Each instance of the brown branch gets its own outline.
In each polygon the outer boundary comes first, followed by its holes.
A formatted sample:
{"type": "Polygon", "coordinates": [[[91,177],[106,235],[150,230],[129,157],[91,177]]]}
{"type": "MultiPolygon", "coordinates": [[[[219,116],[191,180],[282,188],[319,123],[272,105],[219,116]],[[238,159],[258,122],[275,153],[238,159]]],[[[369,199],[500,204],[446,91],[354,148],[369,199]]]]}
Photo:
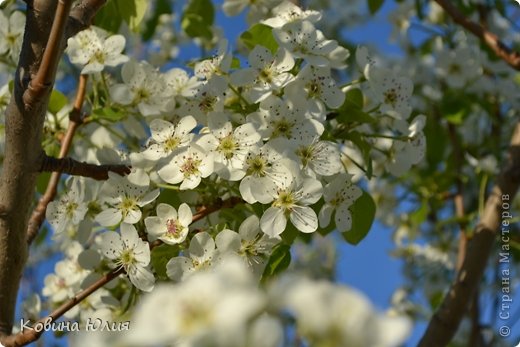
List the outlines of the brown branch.
{"type": "MultiPolygon", "coordinates": [[[[61,172],[53,172],[49,180],[45,193],[40,199],[29,220],[27,232],[27,243],[30,245],[36,237],[45,217],[48,204],[55,198],[57,191],[57,187],[61,177],[61,172]]],[[[77,92],[72,111],[69,115],[69,124],[65,135],[61,142],[59,158],[64,158],[69,152],[76,130],[82,121],[81,116],[81,111],[85,98],[88,75],[80,75],[77,92]]]]}
{"type": "Polygon", "coordinates": [[[484,346],[482,339],[482,330],[480,322],[480,314],[479,295],[477,289],[475,294],[474,294],[472,302],[470,308],[471,330],[468,343],[467,342],[467,347],[480,347],[484,346]]]}
{"type": "Polygon", "coordinates": [[[98,180],[104,180],[108,179],[108,172],[114,172],[122,176],[129,174],[131,172],[130,167],[123,165],[100,165],[81,162],[71,158],[57,158],[48,156],[44,154],[42,162],[38,172],[58,172],[72,175],[92,178],[98,180]]]}
{"type": "Polygon", "coordinates": [[[55,72],[61,56],[63,35],[68,16],[70,11],[73,0],[58,0],[58,3],[51,30],[43,55],[42,60],[35,77],[30,81],[28,86],[23,95],[24,104],[27,109],[31,109],[35,102],[40,99],[52,88],[55,72]]]}
{"type": "Polygon", "coordinates": [[[514,51],[506,45],[493,33],[487,30],[481,25],[468,19],[450,0],[435,0],[452,18],[456,23],[462,26],[476,36],[486,45],[499,57],[516,70],[520,70],[520,53],[514,51]]]}
{"type": "Polygon", "coordinates": [[[483,213],[478,224],[475,229],[472,237],[468,243],[466,255],[456,277],[442,303],[431,319],[427,329],[418,346],[423,347],[433,347],[446,346],[452,339],[473,298],[482,277],[496,237],[500,229],[503,210],[502,205],[506,201],[510,204],[514,198],[520,185],[520,121],[515,127],[510,146],[508,162],[504,164],[496,183],[487,199],[483,213]]]}
{"type": "Polygon", "coordinates": [[[65,39],[69,38],[73,36],[80,31],[86,29],[90,26],[93,19],[95,15],[105,4],[107,0],[81,0],[76,3],[72,9],[69,17],[65,34],[65,39]]]}
{"type": "Polygon", "coordinates": [[[462,173],[461,168],[464,161],[464,156],[461,144],[454,125],[452,124],[448,124],[448,133],[453,149],[453,157],[454,165],[457,169],[456,175],[456,193],[453,197],[455,208],[455,214],[459,222],[459,239],[457,259],[456,269],[459,270],[461,267],[466,254],[467,243],[468,241],[465,218],[464,197],[464,185],[461,177],[462,173]]]}
{"type": "MultiPolygon", "coordinates": [[[[55,321],[90,295],[120,275],[125,273],[124,269],[120,267],[111,271],[85,289],[63,304],[46,317],[40,319],[37,323],[42,323],[55,321]]],[[[37,332],[29,329],[6,337],[2,339],[0,337],[0,342],[6,347],[18,347],[26,345],[37,340],[42,335],[44,331],[37,332]]],[[[219,199],[216,203],[210,206],[201,208],[192,218],[192,223],[193,223],[222,208],[231,208],[244,201],[238,197],[231,197],[225,200],[219,199]]],[[[163,243],[159,240],[148,245],[152,249],[163,243]]]]}

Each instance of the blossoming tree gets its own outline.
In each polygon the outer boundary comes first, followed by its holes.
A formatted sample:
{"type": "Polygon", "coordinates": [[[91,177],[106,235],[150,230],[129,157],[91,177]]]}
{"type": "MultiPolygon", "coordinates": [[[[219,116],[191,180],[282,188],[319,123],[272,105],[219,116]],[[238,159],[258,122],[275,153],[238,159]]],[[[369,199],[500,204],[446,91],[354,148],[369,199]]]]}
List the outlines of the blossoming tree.
{"type": "MultiPolygon", "coordinates": [[[[270,346],[399,346],[408,338],[414,321],[430,321],[419,346],[498,345],[515,332],[484,325],[482,296],[510,302],[519,276],[513,264],[518,260],[520,239],[514,216],[515,196],[520,180],[520,128],[517,123],[520,56],[512,47],[520,44],[511,18],[518,10],[513,3],[469,0],[334,1],[240,0],[211,1],[127,0],[6,0],[0,6],[0,150],[0,342],[6,346],[23,346],[55,331],[70,332],[72,345],[270,346]],[[404,284],[393,295],[391,312],[379,314],[362,294],[335,282],[330,267],[307,260],[294,246],[305,242],[309,253],[323,238],[358,245],[369,232],[375,218],[394,229],[395,256],[404,259],[404,284]],[[344,35],[344,31],[371,20],[386,2],[403,55],[395,59],[371,46],[354,46],[344,35]],[[25,269],[31,269],[48,252],[62,254],[39,293],[18,293],[25,269]],[[240,16],[247,23],[242,33],[224,35],[215,18],[219,10],[229,17],[240,16]],[[197,46],[203,54],[196,58],[181,53],[197,46]]],[[[493,312],[512,327],[514,314],[501,306],[493,312]]]]}

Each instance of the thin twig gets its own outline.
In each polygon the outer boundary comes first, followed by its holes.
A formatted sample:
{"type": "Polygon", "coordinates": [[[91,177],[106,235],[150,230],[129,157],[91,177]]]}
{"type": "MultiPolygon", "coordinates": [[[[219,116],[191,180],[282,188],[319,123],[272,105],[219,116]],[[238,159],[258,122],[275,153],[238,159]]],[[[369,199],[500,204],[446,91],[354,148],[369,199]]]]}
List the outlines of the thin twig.
{"type": "MultiPolygon", "coordinates": [[[[61,177],[61,172],[53,172],[49,180],[45,193],[40,199],[29,220],[27,232],[27,243],[30,245],[36,237],[41,226],[44,220],[48,204],[55,198],[57,191],[57,187],[61,177]]],[[[82,121],[81,116],[81,111],[85,98],[88,75],[81,75],[79,79],[78,88],[73,108],[69,116],[69,123],[66,133],[61,142],[59,158],[64,158],[69,152],[76,130],[82,121]]]]}
{"type": "Polygon", "coordinates": [[[461,144],[455,128],[453,124],[448,124],[448,132],[451,143],[452,143],[453,151],[454,166],[458,168],[456,174],[456,193],[453,197],[453,201],[455,206],[455,214],[457,218],[460,230],[459,231],[459,239],[457,259],[456,269],[460,270],[465,257],[468,239],[467,234],[465,217],[464,198],[464,185],[461,177],[463,173],[462,174],[461,168],[464,161],[464,156],[461,144]]]}
{"type": "Polygon", "coordinates": [[[520,53],[514,51],[501,41],[497,35],[487,30],[481,25],[468,19],[450,0],[435,0],[452,18],[457,23],[465,28],[480,39],[485,44],[499,57],[516,70],[520,70],[520,53]]]}

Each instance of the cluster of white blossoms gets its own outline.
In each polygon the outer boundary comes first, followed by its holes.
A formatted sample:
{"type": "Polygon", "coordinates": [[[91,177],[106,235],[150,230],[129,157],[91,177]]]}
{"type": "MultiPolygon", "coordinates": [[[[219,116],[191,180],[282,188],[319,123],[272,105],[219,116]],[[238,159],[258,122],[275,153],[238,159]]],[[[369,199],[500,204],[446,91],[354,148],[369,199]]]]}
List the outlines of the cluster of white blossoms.
{"type": "MultiPolygon", "coordinates": [[[[82,74],[102,74],[103,78],[92,79],[97,89],[92,98],[93,115],[99,107],[120,113],[125,120],[120,128],[101,127],[84,137],[91,141],[99,139],[98,150],[75,153],[83,160],[132,166],[132,173],[124,177],[111,172],[104,183],[95,183],[89,179],[72,178],[67,182],[66,189],[47,209],[47,219],[54,230],[54,238],[64,245],[78,247],[76,262],[69,258],[47,277],[44,293],[53,307],[61,304],[110,269],[124,273],[119,282],[92,299],[90,306],[108,316],[118,314],[113,302],[131,305],[139,293],[122,290],[132,286],[143,292],[151,292],[136,317],[139,326],[149,324],[148,316],[157,314],[158,304],[172,320],[164,320],[169,328],[142,331],[158,331],[148,343],[178,342],[186,346],[201,346],[208,341],[223,346],[278,346],[283,336],[282,313],[288,312],[295,317],[298,332],[313,345],[343,345],[350,340],[364,346],[396,346],[408,330],[399,322],[395,335],[388,332],[393,323],[374,313],[363,298],[343,287],[296,280],[290,285],[280,283],[267,293],[256,287],[275,248],[279,247],[286,229],[311,234],[320,227],[347,232],[354,226],[351,208],[364,192],[353,182],[345,152],[353,145],[344,138],[335,136],[346,129],[333,114],[345,104],[347,88],[340,87],[334,76],[344,74],[349,51],[324,35],[315,25],[321,17],[320,12],[303,10],[288,1],[276,1],[265,5],[271,10],[261,12],[262,25],[272,33],[272,47],[250,46],[247,67],[240,68],[223,40],[215,56],[194,64],[193,73],[176,67],[162,72],[147,62],[129,59],[123,54],[125,39],[93,27],[69,39],[67,51],[71,62],[79,66],[82,74]],[[220,203],[230,197],[249,206],[231,217],[219,211],[200,221],[206,206],[220,203]],[[309,310],[293,299],[315,295],[321,299],[309,310]],[[374,324],[377,333],[364,334],[352,320],[360,317],[363,325],[374,324]],[[131,132],[149,137],[137,145],[123,135],[131,132]],[[118,155],[101,148],[108,145],[126,149],[129,153],[118,155]],[[327,312],[335,313],[321,322],[311,319],[313,309],[325,318],[327,312]],[[104,67],[121,65],[120,80],[104,67]],[[225,264],[229,256],[239,260],[245,267],[225,264]],[[357,307],[355,315],[346,314],[345,302],[357,307]],[[264,340],[266,329],[274,333],[271,342],[264,340]],[[175,288],[156,283],[164,281],[176,282],[175,288]],[[71,266],[77,266],[76,275],[67,277],[71,266]],[[267,302],[276,301],[274,309],[268,309],[267,302]]],[[[375,66],[361,48],[357,62],[366,79],[359,88],[366,96],[359,107],[391,135],[381,167],[399,175],[420,161],[424,152],[423,117],[416,117],[410,124],[412,87],[410,81],[389,69],[375,66]]],[[[378,136],[374,127],[357,124],[351,130],[367,136],[378,136]]],[[[81,318],[94,314],[86,309],[81,318]]],[[[230,1],[224,4],[231,14],[230,1]]]]}
{"type": "MultiPolygon", "coordinates": [[[[277,46],[271,49],[258,45],[251,48],[248,68],[232,68],[232,56],[225,41],[221,42],[216,56],[195,64],[193,76],[179,67],[162,72],[145,62],[129,60],[123,54],[125,38],[93,27],[70,39],[67,51],[72,62],[79,65],[84,73],[104,73],[104,67],[122,64],[120,84],[113,78],[107,79],[106,91],[114,105],[137,118],[143,117],[149,128],[149,138],[140,151],[128,154],[123,160],[112,152],[112,163],[122,162],[132,166],[132,173],[125,177],[112,173],[102,185],[75,178],[69,181],[68,189],[47,208],[47,219],[54,229],[56,239],[78,239],[88,251],[82,258],[103,257],[96,270],[108,267],[125,270],[130,283],[144,291],[152,291],[158,270],[152,263],[151,244],[165,244],[172,248],[163,276],[175,281],[183,281],[199,270],[212,267],[225,255],[232,253],[241,257],[257,277],[261,276],[271,252],[290,222],[295,229],[305,233],[313,233],[320,227],[335,228],[342,232],[352,228],[351,207],[362,194],[362,190],[353,183],[344,158],[347,142],[335,141],[333,135],[337,122],[327,120],[328,114],[342,106],[346,96],[333,77],[333,69],[344,70],[349,52],[335,41],[327,39],[314,25],[321,17],[319,12],[303,10],[284,0],[273,11],[276,15],[261,22],[270,27],[277,46]],[[172,189],[181,193],[190,192],[193,203],[210,194],[239,198],[251,205],[265,205],[251,216],[236,221],[237,233],[229,225],[215,231],[204,224],[197,234],[189,235],[194,212],[187,203],[173,205],[160,196],[172,189]]],[[[401,136],[388,143],[385,168],[400,175],[421,159],[424,151],[423,117],[417,117],[409,126],[411,82],[388,69],[375,66],[363,47],[357,54],[357,61],[367,80],[361,87],[369,98],[366,108],[375,108],[385,124],[393,126],[392,134],[401,136]]],[[[54,297],[49,289],[49,296],[56,305],[66,296],[54,297]]],[[[96,156],[101,162],[108,152],[100,149],[96,156]]],[[[368,133],[374,131],[362,125],[357,128],[368,133]]]]}
{"type": "Polygon", "coordinates": [[[284,339],[284,332],[289,328],[312,346],[369,346],[388,347],[400,345],[409,334],[410,324],[406,319],[379,314],[362,295],[350,288],[322,281],[313,281],[300,276],[288,275],[278,279],[265,289],[260,288],[243,263],[227,256],[212,272],[203,271],[187,279],[182,286],[162,285],[145,297],[135,311],[132,331],[122,338],[123,345],[131,346],[146,344],[160,345],[174,343],[181,346],[265,347],[285,345],[289,342],[284,339]],[[155,319],[160,310],[168,319],[155,319]]]}

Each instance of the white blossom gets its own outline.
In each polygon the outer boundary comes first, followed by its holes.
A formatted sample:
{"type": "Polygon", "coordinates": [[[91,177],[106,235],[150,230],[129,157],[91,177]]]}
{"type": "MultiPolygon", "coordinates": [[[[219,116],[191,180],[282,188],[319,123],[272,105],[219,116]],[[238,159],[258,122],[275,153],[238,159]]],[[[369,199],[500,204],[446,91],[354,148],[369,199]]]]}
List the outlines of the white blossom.
{"type": "Polygon", "coordinates": [[[273,95],[261,102],[259,110],[247,116],[247,120],[255,125],[263,138],[271,139],[281,137],[296,141],[304,137],[309,137],[320,136],[324,130],[323,124],[305,115],[305,110],[298,108],[288,100],[285,100],[273,95]]]}
{"type": "Polygon", "coordinates": [[[281,306],[293,314],[296,321],[296,326],[298,331],[310,345],[325,346],[367,346],[396,347],[403,343],[410,331],[410,322],[404,317],[389,317],[375,312],[370,303],[365,297],[352,289],[323,281],[313,281],[306,279],[292,278],[292,281],[287,281],[278,287],[278,291],[273,291],[273,295],[281,296],[281,306]]]}
{"type": "MultiPolygon", "coordinates": [[[[140,220],[142,214],[140,208],[148,204],[157,198],[159,194],[159,189],[149,191],[148,181],[143,185],[132,183],[128,177],[122,177],[109,171],[109,179],[103,185],[100,194],[102,196],[101,201],[106,207],[95,217],[96,221],[103,226],[113,226],[123,221],[124,223],[135,224],[140,220]]],[[[147,179],[148,177],[145,173],[147,179]]]]}
{"type": "Polygon", "coordinates": [[[273,9],[275,16],[266,20],[262,21],[262,23],[275,28],[279,28],[289,23],[306,20],[312,23],[316,23],[320,20],[322,16],[320,12],[312,10],[302,10],[301,8],[290,1],[285,0],[273,9]]]}
{"type": "Polygon", "coordinates": [[[103,255],[112,261],[111,266],[117,268],[123,268],[134,286],[143,291],[151,291],[154,286],[155,279],[149,268],[150,258],[150,251],[148,243],[140,239],[137,231],[134,226],[130,224],[122,223],[120,229],[120,234],[116,232],[110,231],[105,232],[99,245],[101,251],[103,255]]]}
{"type": "Polygon", "coordinates": [[[52,201],[48,204],[46,212],[46,217],[49,223],[53,226],[55,233],[62,233],[71,225],[78,225],[83,220],[88,209],[87,203],[84,200],[84,189],[81,179],[75,177],[69,180],[68,184],[69,188],[64,194],[62,194],[59,200],[52,201]]]}
{"type": "Polygon", "coordinates": [[[398,119],[407,119],[411,113],[412,108],[410,102],[413,90],[413,83],[409,78],[400,76],[388,69],[379,67],[369,64],[365,71],[368,80],[376,102],[381,103],[380,111],[398,119]]]}
{"type": "Polygon", "coordinates": [[[309,205],[316,203],[322,197],[322,185],[318,180],[306,177],[301,177],[295,172],[296,176],[288,176],[282,181],[265,187],[266,192],[274,200],[270,207],[264,212],[260,221],[261,230],[269,236],[276,237],[285,230],[288,218],[297,229],[305,233],[311,233],[317,230],[318,224],[318,219],[315,212],[309,205]]]}
{"type": "Polygon", "coordinates": [[[337,229],[342,232],[350,230],[352,226],[352,217],[349,208],[362,194],[362,190],[351,182],[351,175],[345,174],[340,174],[325,186],[323,190],[323,196],[325,203],[319,213],[319,219],[320,225],[323,229],[328,226],[333,212],[335,211],[335,224],[337,229]]]}
{"type": "Polygon", "coordinates": [[[123,65],[121,72],[123,83],[112,85],[110,88],[110,95],[115,102],[124,105],[136,106],[141,114],[144,116],[158,115],[165,111],[168,101],[165,85],[166,85],[163,77],[156,69],[146,62],[138,62],[131,60],[123,65]]]}
{"type": "Polygon", "coordinates": [[[225,254],[229,252],[236,254],[244,258],[249,267],[259,276],[262,274],[273,246],[280,242],[279,238],[274,238],[262,233],[260,229],[259,219],[256,215],[252,215],[243,221],[239,228],[238,233],[228,229],[221,231],[217,236],[215,240],[218,249],[220,253],[225,254]]]}
{"type": "Polygon", "coordinates": [[[166,265],[168,277],[175,281],[183,281],[194,273],[211,267],[217,258],[217,251],[215,247],[215,242],[209,234],[205,232],[200,232],[195,235],[190,242],[188,253],[184,256],[173,257],[166,265]]]}
{"type": "Polygon", "coordinates": [[[214,166],[214,160],[213,155],[200,146],[192,144],[189,146],[181,149],[174,154],[169,163],[162,167],[158,172],[159,177],[168,183],[175,184],[181,183],[180,189],[183,190],[196,188],[200,183],[202,178],[208,177],[213,172],[214,166]]]}
{"type": "Polygon", "coordinates": [[[0,9],[0,55],[8,53],[13,61],[17,61],[20,52],[26,19],[24,14],[19,11],[15,11],[7,18],[5,14],[0,9]]]}
{"type": "Polygon", "coordinates": [[[226,114],[214,114],[210,121],[210,126],[211,134],[203,135],[196,143],[200,145],[212,153],[215,161],[214,171],[222,178],[233,181],[239,180],[245,175],[244,166],[244,162],[251,147],[258,145],[260,143],[261,137],[259,133],[252,124],[244,124],[233,129],[232,123],[226,120],[226,114]]]}
{"type": "Polygon", "coordinates": [[[172,206],[162,203],[157,206],[157,216],[146,217],[144,221],[148,232],[154,239],[157,238],[166,243],[171,245],[181,243],[186,239],[192,219],[192,213],[188,205],[184,203],[180,205],[178,212],[172,206]]]}
{"type": "Polygon", "coordinates": [[[177,124],[173,124],[165,120],[159,119],[154,119],[150,124],[151,138],[143,154],[148,159],[153,160],[157,160],[165,157],[172,153],[179,148],[188,146],[193,138],[193,134],[190,133],[197,125],[196,120],[191,116],[186,116],[181,118],[177,124]]]}
{"type": "Polygon", "coordinates": [[[92,25],[91,27],[78,33],[73,37],[68,39],[67,44],[67,52],[72,63],[83,66],[81,73],[88,74],[102,71],[106,65],[113,67],[128,61],[128,57],[122,54],[125,46],[125,39],[123,35],[112,35],[108,37],[108,32],[92,25]]]}
{"type": "Polygon", "coordinates": [[[232,84],[238,86],[247,86],[244,96],[253,103],[259,102],[265,99],[274,91],[278,91],[295,78],[289,71],[294,67],[294,60],[291,54],[283,48],[279,48],[275,56],[265,47],[257,45],[249,54],[249,63],[251,67],[235,71],[230,78],[232,84]]]}
{"type": "Polygon", "coordinates": [[[310,65],[337,68],[345,68],[345,62],[349,55],[349,51],[338,45],[337,41],[326,39],[321,31],[316,29],[311,22],[305,20],[288,23],[281,28],[274,28],[273,33],[279,44],[293,54],[294,57],[305,59],[310,65]]]}

